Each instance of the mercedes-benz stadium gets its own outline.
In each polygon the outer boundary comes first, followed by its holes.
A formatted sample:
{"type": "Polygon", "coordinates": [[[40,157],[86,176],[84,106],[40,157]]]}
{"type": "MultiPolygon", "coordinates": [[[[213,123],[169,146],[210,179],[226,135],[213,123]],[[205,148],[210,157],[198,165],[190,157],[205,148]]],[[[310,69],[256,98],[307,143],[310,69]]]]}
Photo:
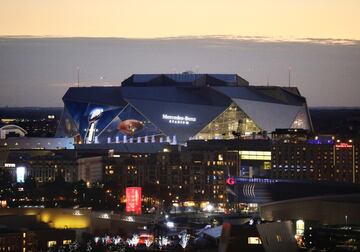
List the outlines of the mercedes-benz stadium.
{"type": "Polygon", "coordinates": [[[124,80],[120,86],[74,87],[69,88],[63,98],[64,108],[57,134],[60,137],[77,137],[82,143],[133,142],[159,142],[163,141],[183,143],[190,139],[229,139],[239,137],[250,137],[260,133],[276,131],[274,129],[295,128],[312,130],[311,120],[308,111],[306,100],[295,87],[261,86],[251,86],[248,81],[235,74],[201,74],[184,73],[180,74],[135,74],[124,80]]]}

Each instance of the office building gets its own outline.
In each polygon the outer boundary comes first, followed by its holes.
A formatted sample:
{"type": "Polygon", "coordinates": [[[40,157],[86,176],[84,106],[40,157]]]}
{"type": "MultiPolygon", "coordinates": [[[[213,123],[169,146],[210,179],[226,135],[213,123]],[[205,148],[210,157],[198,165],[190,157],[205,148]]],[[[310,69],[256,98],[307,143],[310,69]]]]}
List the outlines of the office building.
{"type": "Polygon", "coordinates": [[[360,162],[359,149],[359,141],[350,139],[343,140],[335,138],[331,136],[320,136],[312,139],[290,138],[279,139],[273,143],[271,152],[272,156],[271,178],[304,180],[327,181],[351,183],[360,183],[359,162],[360,162]]]}

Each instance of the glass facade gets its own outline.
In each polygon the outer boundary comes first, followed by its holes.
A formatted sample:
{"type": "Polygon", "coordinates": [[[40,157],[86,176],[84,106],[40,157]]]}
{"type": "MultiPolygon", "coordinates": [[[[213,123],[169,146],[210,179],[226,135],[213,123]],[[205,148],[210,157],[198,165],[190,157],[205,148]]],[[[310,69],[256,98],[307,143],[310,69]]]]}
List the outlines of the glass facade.
{"type": "Polygon", "coordinates": [[[69,112],[66,106],[65,106],[63,111],[61,119],[59,125],[57,129],[56,136],[59,137],[73,137],[77,135],[78,133],[78,128],[74,121],[73,121],[72,117],[69,112]]]}
{"type": "Polygon", "coordinates": [[[293,123],[292,122],[291,128],[302,129],[309,129],[310,127],[307,117],[307,113],[303,111],[300,111],[296,116],[296,117],[293,123]]]}
{"type": "Polygon", "coordinates": [[[214,120],[198,133],[194,138],[197,139],[233,139],[234,137],[233,132],[240,132],[242,136],[248,136],[254,133],[257,133],[261,131],[259,127],[235,104],[233,102],[227,109],[214,120]]]}

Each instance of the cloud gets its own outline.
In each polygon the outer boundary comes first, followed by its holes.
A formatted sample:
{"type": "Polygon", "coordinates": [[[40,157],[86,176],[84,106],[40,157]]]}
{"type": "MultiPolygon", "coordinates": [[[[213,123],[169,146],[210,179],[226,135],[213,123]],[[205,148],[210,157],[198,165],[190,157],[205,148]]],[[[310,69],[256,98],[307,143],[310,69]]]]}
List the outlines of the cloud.
{"type": "Polygon", "coordinates": [[[360,40],[342,39],[336,39],[328,38],[324,39],[314,38],[300,38],[280,37],[276,37],[254,36],[242,36],[222,35],[216,35],[212,36],[203,36],[173,37],[165,38],[166,40],[179,39],[207,39],[222,40],[252,42],[262,42],[267,43],[272,42],[276,43],[283,42],[288,42],[307,43],[327,45],[360,45],[360,40]]]}
{"type": "Polygon", "coordinates": [[[279,43],[283,42],[306,43],[326,45],[360,45],[360,40],[348,39],[321,38],[304,38],[282,37],[253,36],[227,35],[221,35],[187,36],[159,37],[147,38],[141,38],[109,37],[80,37],[66,36],[68,37],[60,36],[40,36],[24,35],[8,36],[2,35],[0,39],[18,39],[22,40],[29,39],[119,39],[127,41],[165,41],[188,40],[217,40],[226,42],[227,41],[237,41],[267,43],[272,43],[270,42],[279,43]]]}

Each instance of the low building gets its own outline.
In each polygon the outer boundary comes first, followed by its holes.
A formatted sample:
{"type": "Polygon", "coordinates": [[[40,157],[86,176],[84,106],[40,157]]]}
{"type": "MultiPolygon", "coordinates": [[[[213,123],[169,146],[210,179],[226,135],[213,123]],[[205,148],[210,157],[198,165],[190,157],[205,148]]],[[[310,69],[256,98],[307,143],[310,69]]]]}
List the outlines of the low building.
{"type": "Polygon", "coordinates": [[[19,174],[18,173],[20,167],[24,170],[23,179],[24,180],[28,177],[34,178],[36,182],[41,183],[54,181],[56,177],[62,177],[67,182],[75,182],[82,180],[90,184],[95,182],[102,181],[103,175],[103,161],[102,156],[94,156],[97,154],[92,152],[86,153],[82,153],[72,150],[59,150],[55,151],[41,150],[19,150],[15,151],[8,151],[8,155],[5,155],[4,160],[2,160],[2,168],[11,174],[13,181],[21,182],[18,178],[19,174]]]}
{"type": "Polygon", "coordinates": [[[44,222],[39,221],[36,215],[0,215],[0,250],[5,251],[27,251],[31,252],[40,251],[46,251],[52,247],[70,244],[76,240],[76,231],[69,229],[58,229],[52,228],[44,222]]]}

